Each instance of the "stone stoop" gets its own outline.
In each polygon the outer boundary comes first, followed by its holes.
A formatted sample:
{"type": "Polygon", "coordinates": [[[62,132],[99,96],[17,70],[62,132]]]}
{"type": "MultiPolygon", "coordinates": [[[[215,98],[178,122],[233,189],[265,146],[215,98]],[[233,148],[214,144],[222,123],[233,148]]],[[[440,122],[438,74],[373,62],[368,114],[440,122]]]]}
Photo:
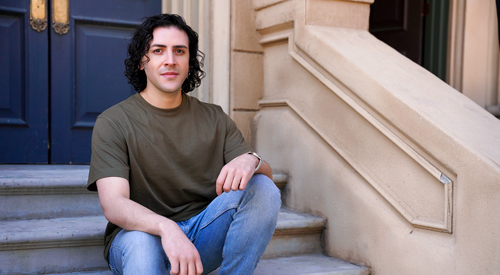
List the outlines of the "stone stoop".
{"type": "MultiPolygon", "coordinates": [[[[88,173],[88,166],[44,165],[1,165],[0,170],[0,274],[70,274],[111,275],[102,256],[103,250],[103,234],[107,222],[102,213],[96,193],[87,191],[85,187],[88,173]]],[[[279,214],[278,224],[274,235],[255,273],[259,275],[270,274],[368,274],[367,268],[357,266],[332,258],[321,255],[320,237],[326,221],[322,218],[282,208],[279,214]]],[[[283,188],[287,180],[286,175],[278,174],[274,176],[276,185],[283,188]]],[[[215,270],[211,275],[217,274],[215,270]]]]}
{"type": "Polygon", "coordinates": [[[40,274],[70,272],[84,270],[94,270],[108,268],[102,256],[103,250],[103,234],[107,222],[103,215],[96,192],[90,192],[86,190],[86,181],[88,177],[88,166],[50,165],[0,165],[0,274],[40,274]]]}

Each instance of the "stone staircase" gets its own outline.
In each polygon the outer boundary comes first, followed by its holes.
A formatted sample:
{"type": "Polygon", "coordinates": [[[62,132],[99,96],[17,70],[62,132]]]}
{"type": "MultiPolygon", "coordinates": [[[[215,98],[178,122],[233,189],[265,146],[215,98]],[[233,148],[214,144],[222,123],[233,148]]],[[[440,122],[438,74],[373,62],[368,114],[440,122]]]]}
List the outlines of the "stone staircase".
{"type": "MultiPolygon", "coordinates": [[[[2,165],[0,169],[0,274],[72,274],[111,275],[102,256],[104,230],[107,222],[102,213],[96,193],[87,191],[85,187],[89,166],[35,165],[2,165]]],[[[276,231],[255,273],[256,275],[321,274],[370,274],[368,269],[322,255],[320,238],[325,222],[322,218],[281,208],[276,231]]],[[[286,176],[277,174],[274,179],[277,186],[282,188],[286,183],[286,176]]],[[[217,270],[209,274],[216,275],[217,270]]]]}

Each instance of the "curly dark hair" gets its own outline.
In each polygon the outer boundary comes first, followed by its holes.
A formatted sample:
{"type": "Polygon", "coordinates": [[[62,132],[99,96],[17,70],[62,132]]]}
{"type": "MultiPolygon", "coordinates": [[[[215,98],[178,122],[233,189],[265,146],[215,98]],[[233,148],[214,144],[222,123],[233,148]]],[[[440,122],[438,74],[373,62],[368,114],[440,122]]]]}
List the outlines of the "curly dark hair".
{"type": "MultiPolygon", "coordinates": [[[[189,41],[189,70],[187,78],[183,83],[181,89],[183,93],[188,93],[201,85],[201,79],[205,76],[205,72],[200,68],[203,67],[204,54],[198,50],[198,35],[191,27],[187,25],[185,21],[181,16],[174,14],[163,14],[144,18],[145,22],[138,26],[134,33],[128,48],[127,58],[125,60],[125,75],[130,83],[138,93],[146,88],[147,82],[147,78],[144,70],[140,70],[142,57],[149,51],[150,43],[153,38],[153,30],[158,27],[174,27],[186,33],[189,41]]],[[[146,55],[147,63],[149,59],[146,55]]]]}

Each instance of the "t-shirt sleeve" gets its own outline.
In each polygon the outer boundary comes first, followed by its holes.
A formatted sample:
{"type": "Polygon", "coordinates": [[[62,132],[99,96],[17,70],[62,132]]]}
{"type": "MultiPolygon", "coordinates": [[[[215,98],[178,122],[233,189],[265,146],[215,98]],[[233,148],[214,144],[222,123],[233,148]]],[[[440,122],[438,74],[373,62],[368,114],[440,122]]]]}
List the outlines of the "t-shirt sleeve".
{"type": "Polygon", "coordinates": [[[224,160],[226,164],[238,156],[250,151],[251,151],[251,147],[246,143],[240,131],[237,127],[236,124],[229,116],[225,115],[226,123],[226,133],[224,149],[224,160]]]}
{"type": "Polygon", "coordinates": [[[87,189],[91,191],[97,191],[96,180],[107,177],[121,177],[129,180],[129,170],[128,152],[125,137],[117,124],[106,118],[99,117],[96,122],[93,130],[92,139],[92,150],[87,189]]]}

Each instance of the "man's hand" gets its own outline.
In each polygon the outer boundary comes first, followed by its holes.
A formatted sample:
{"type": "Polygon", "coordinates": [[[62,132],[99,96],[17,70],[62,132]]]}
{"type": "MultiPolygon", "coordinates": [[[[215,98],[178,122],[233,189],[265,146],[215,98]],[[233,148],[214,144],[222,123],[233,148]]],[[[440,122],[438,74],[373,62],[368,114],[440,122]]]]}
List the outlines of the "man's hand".
{"type": "Polygon", "coordinates": [[[163,248],[171,265],[170,275],[200,275],[204,271],[199,253],[194,245],[186,236],[174,222],[168,226],[165,226],[162,230],[161,239],[163,248]]]}
{"type": "Polygon", "coordinates": [[[218,195],[222,195],[222,191],[227,192],[240,190],[244,190],[248,182],[254,173],[256,167],[258,163],[258,159],[254,156],[246,153],[235,158],[225,165],[222,169],[217,179],[216,184],[216,191],[218,195]]]}

